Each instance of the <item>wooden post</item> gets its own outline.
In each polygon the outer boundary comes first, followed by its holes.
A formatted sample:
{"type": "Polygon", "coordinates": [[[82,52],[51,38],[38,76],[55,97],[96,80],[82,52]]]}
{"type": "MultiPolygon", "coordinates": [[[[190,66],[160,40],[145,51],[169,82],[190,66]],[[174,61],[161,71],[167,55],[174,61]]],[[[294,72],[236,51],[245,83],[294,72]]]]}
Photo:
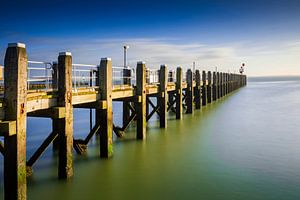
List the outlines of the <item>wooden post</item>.
{"type": "Polygon", "coordinates": [[[226,73],[223,73],[223,80],[222,78],[223,82],[223,96],[227,95],[226,94],[226,86],[225,88],[226,82],[226,73]]]}
{"type": "Polygon", "coordinates": [[[207,103],[207,84],[206,77],[206,73],[204,70],[202,73],[202,83],[203,81],[202,88],[202,106],[205,106],[207,103]]]}
{"type": "Polygon", "coordinates": [[[207,93],[207,103],[211,103],[212,101],[212,85],[211,87],[212,81],[211,71],[208,71],[208,78],[207,93]]]}
{"type": "Polygon", "coordinates": [[[220,99],[221,97],[221,83],[220,72],[217,72],[217,99],[220,99]]]}
{"type": "Polygon", "coordinates": [[[53,129],[59,131],[59,152],[58,175],[59,179],[65,179],[69,178],[73,176],[73,161],[72,157],[73,145],[73,118],[72,95],[72,57],[70,52],[60,52],[58,58],[58,101],[57,103],[58,107],[65,107],[65,118],[57,119],[52,119],[56,122],[52,123],[57,127],[53,127],[53,129]]]}
{"type": "Polygon", "coordinates": [[[100,125],[99,134],[100,132],[100,158],[110,158],[113,154],[113,123],[112,100],[112,62],[111,58],[102,58],[100,64],[98,71],[98,81],[100,98],[99,107],[96,111],[98,124],[100,125]]]}
{"type": "Polygon", "coordinates": [[[160,127],[166,127],[167,125],[167,119],[168,95],[167,91],[168,77],[168,72],[167,65],[162,65],[160,66],[159,75],[159,83],[160,83],[159,87],[158,102],[160,106],[159,112],[160,114],[160,127]]]}
{"type": "Polygon", "coordinates": [[[229,73],[226,73],[226,94],[229,94],[229,73]]]}
{"type": "Polygon", "coordinates": [[[136,96],[135,107],[137,115],[137,139],[141,140],[146,139],[146,117],[147,119],[146,112],[146,67],[145,62],[139,62],[137,63],[136,76],[136,96]]]}
{"type": "Polygon", "coordinates": [[[229,91],[231,94],[232,90],[232,73],[230,73],[229,76],[229,91]]]}
{"type": "Polygon", "coordinates": [[[182,69],[181,67],[177,67],[176,72],[176,119],[182,119],[182,69]]]}
{"type": "Polygon", "coordinates": [[[217,99],[217,76],[216,72],[213,72],[213,82],[212,91],[213,89],[212,93],[212,97],[213,101],[216,101],[217,99]]]}
{"type": "Polygon", "coordinates": [[[195,95],[195,109],[201,109],[201,77],[200,72],[201,71],[197,70],[195,72],[195,79],[196,85],[194,93],[195,95]]]}
{"type": "Polygon", "coordinates": [[[4,135],[4,200],[15,200],[26,199],[27,195],[26,180],[26,110],[27,88],[27,68],[28,62],[25,44],[17,43],[10,43],[6,51],[4,65],[4,91],[5,113],[5,121],[15,121],[15,133],[9,133],[4,135]]]}
{"type": "Polygon", "coordinates": [[[220,87],[219,85],[220,89],[220,98],[223,97],[223,74],[224,73],[220,72],[219,77],[220,82],[219,83],[220,87]]]}
{"type": "Polygon", "coordinates": [[[193,113],[193,74],[191,70],[192,69],[188,69],[186,76],[187,83],[186,94],[186,102],[187,108],[186,113],[193,113]]]}

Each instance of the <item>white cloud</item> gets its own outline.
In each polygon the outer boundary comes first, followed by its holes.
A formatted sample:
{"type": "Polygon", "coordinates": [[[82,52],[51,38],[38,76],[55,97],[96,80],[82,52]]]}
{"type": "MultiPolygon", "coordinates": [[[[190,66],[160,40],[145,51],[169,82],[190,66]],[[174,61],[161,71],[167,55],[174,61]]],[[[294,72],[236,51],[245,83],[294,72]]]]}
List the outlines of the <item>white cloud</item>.
{"type": "Polygon", "coordinates": [[[101,57],[112,57],[114,66],[119,66],[123,65],[123,45],[127,43],[130,47],[128,51],[128,60],[131,66],[135,66],[137,61],[141,60],[146,61],[147,65],[152,68],[157,68],[162,64],[167,64],[171,69],[181,65],[185,68],[192,67],[193,60],[196,62],[196,66],[202,70],[214,70],[216,66],[222,71],[237,71],[242,62],[247,63],[247,71],[249,75],[261,75],[300,74],[300,68],[298,64],[298,56],[300,52],[300,41],[294,41],[271,43],[262,43],[249,41],[229,44],[212,45],[203,43],[185,43],[175,38],[165,38],[161,39],[153,38],[136,38],[104,39],[82,38],[66,38],[62,39],[48,38],[37,38],[27,41],[27,46],[29,59],[45,61],[52,61],[57,58],[58,52],[68,50],[72,52],[74,63],[98,64],[101,57]]]}

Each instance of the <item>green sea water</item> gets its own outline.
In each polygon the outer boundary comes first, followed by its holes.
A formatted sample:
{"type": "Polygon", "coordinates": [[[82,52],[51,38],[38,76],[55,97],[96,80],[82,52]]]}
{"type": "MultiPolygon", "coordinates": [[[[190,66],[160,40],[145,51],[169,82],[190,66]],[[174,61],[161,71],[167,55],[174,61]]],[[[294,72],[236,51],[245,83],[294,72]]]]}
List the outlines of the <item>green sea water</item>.
{"type": "MultiPolygon", "coordinates": [[[[176,120],[174,115],[170,113],[167,129],[161,129],[155,117],[148,125],[146,141],[135,141],[135,126],[131,127],[124,139],[114,139],[114,156],[110,159],[100,159],[98,141],[94,137],[86,156],[78,156],[74,151],[74,178],[69,181],[57,181],[57,155],[52,153],[51,147],[47,151],[34,167],[34,175],[28,181],[28,200],[52,200],[59,199],[66,200],[97,199],[144,200],[167,199],[240,200],[300,200],[300,126],[299,122],[300,110],[300,78],[295,77],[257,78],[249,79],[248,85],[199,111],[183,116],[183,120],[176,120]]],[[[29,118],[28,123],[28,157],[51,130],[51,121],[46,119],[37,119],[29,118]]],[[[75,119],[74,124],[75,135],[77,138],[85,136],[89,129],[88,117],[89,113],[85,110],[75,110],[74,115],[75,119]]],[[[120,124],[121,114],[121,104],[115,104],[114,115],[116,124],[120,124]]],[[[0,199],[3,198],[3,175],[1,175],[0,184],[0,199]]],[[[0,158],[0,169],[3,174],[3,158],[0,158]]]]}

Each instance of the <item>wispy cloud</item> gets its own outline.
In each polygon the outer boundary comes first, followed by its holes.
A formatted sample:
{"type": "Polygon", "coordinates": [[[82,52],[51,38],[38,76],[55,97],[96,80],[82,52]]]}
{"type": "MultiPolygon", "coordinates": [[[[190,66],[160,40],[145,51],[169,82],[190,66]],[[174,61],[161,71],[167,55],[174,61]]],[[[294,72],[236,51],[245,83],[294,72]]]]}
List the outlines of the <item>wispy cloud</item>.
{"type": "MultiPolygon", "coordinates": [[[[73,61],[78,63],[97,64],[101,57],[112,57],[114,65],[119,66],[123,65],[123,50],[122,46],[126,44],[130,46],[128,53],[128,61],[131,66],[135,66],[137,61],[141,60],[146,61],[147,65],[152,68],[158,68],[160,64],[166,64],[172,68],[179,66],[186,68],[191,67],[194,60],[198,69],[214,70],[217,65],[219,70],[226,71],[232,71],[237,70],[242,62],[246,62],[249,75],[264,75],[293,74],[300,74],[300,69],[298,63],[298,56],[300,52],[300,41],[293,41],[273,43],[262,43],[250,41],[239,42],[237,43],[215,45],[195,42],[185,43],[176,38],[120,38],[104,39],[82,38],[66,38],[62,39],[50,38],[33,38],[26,41],[29,59],[47,61],[52,61],[57,59],[58,52],[63,51],[71,51],[73,56],[73,61]]],[[[2,46],[0,49],[2,63],[5,49],[2,46]]]]}

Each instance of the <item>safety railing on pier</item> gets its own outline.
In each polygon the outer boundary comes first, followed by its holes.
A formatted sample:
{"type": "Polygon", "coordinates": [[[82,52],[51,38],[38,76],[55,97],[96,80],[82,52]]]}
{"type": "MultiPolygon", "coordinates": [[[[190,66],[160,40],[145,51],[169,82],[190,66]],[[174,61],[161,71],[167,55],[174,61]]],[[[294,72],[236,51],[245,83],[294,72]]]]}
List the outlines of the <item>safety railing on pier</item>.
{"type": "Polygon", "coordinates": [[[72,78],[73,88],[76,92],[78,88],[88,88],[93,89],[96,85],[96,74],[98,66],[99,65],[83,64],[72,64],[72,78]]]}
{"type": "Polygon", "coordinates": [[[34,61],[30,61],[29,59],[28,64],[28,68],[27,89],[30,90],[45,90],[54,89],[52,83],[53,83],[52,74],[53,72],[52,63],[50,62],[34,61]]]}
{"type": "Polygon", "coordinates": [[[169,83],[173,83],[176,82],[176,71],[174,70],[170,70],[168,73],[168,81],[169,83]]]}
{"type": "Polygon", "coordinates": [[[151,69],[148,68],[146,71],[146,83],[149,84],[158,84],[159,82],[159,70],[155,70],[151,69]]]}
{"type": "Polygon", "coordinates": [[[112,69],[112,75],[113,87],[118,86],[134,86],[135,84],[135,71],[134,69],[127,66],[128,67],[118,66],[113,66],[112,69]]]}

